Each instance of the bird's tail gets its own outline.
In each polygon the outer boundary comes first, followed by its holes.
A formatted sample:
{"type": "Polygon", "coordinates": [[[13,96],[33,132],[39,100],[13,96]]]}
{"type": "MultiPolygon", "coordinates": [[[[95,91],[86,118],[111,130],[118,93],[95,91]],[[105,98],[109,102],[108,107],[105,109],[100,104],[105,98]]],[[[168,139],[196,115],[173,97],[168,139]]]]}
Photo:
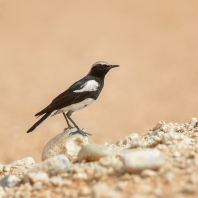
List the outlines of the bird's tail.
{"type": "Polygon", "coordinates": [[[51,115],[51,112],[47,112],[44,116],[37,121],[27,132],[27,133],[31,132],[40,124],[51,115]]]}

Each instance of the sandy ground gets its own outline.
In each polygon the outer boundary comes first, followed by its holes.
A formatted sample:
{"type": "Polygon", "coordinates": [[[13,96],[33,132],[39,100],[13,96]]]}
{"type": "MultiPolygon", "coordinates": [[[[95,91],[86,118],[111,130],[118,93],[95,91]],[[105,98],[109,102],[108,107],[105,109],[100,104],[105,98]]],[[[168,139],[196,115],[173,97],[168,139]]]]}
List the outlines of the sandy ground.
{"type": "Polygon", "coordinates": [[[41,159],[41,152],[46,142],[65,128],[65,122],[63,116],[59,115],[49,119],[32,133],[26,134],[27,129],[36,121],[33,115],[50,103],[52,99],[62,92],[75,81],[87,74],[90,67],[95,61],[104,60],[113,63],[120,64],[121,67],[112,71],[107,75],[105,87],[97,102],[88,108],[78,112],[73,115],[74,120],[88,132],[93,134],[89,141],[93,143],[102,143],[106,141],[112,143],[133,132],[140,133],[146,132],[148,128],[160,120],[176,122],[185,122],[191,117],[197,117],[197,110],[198,94],[197,87],[198,81],[197,77],[198,69],[198,2],[194,1],[124,1],[107,1],[103,0],[96,2],[90,1],[41,0],[30,1],[20,0],[16,1],[2,0],[5,6],[0,6],[0,94],[0,118],[1,122],[0,139],[0,163],[6,163],[29,156],[33,157],[38,163],[41,159]]]}

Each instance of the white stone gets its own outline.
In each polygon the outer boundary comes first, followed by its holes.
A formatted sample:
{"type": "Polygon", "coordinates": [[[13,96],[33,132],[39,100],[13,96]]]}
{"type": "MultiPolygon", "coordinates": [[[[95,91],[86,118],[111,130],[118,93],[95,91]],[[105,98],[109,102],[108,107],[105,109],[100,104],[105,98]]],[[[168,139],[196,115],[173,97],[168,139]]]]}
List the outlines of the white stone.
{"type": "Polygon", "coordinates": [[[156,171],[151,170],[147,169],[146,169],[142,171],[141,174],[142,177],[152,177],[157,175],[156,171]]]}
{"type": "Polygon", "coordinates": [[[36,190],[42,190],[43,186],[42,182],[37,181],[39,182],[34,183],[33,187],[35,191],[36,190]]]}
{"type": "Polygon", "coordinates": [[[84,196],[85,197],[90,195],[91,193],[91,189],[89,187],[85,186],[82,186],[84,187],[80,188],[79,194],[80,196],[84,196]]]}
{"type": "Polygon", "coordinates": [[[43,172],[29,172],[24,176],[23,180],[24,182],[35,183],[37,182],[48,183],[49,179],[49,177],[47,173],[43,172]]]}
{"type": "Polygon", "coordinates": [[[3,170],[4,165],[2,164],[0,164],[0,173],[4,171],[3,170]]]}
{"type": "Polygon", "coordinates": [[[80,173],[75,173],[73,176],[74,179],[85,180],[88,178],[87,174],[83,172],[78,172],[80,173]]]}
{"type": "Polygon", "coordinates": [[[29,157],[19,160],[16,161],[9,165],[12,166],[31,166],[35,164],[35,162],[33,158],[32,157],[29,157]]]}
{"type": "Polygon", "coordinates": [[[181,153],[177,151],[176,150],[173,154],[174,157],[180,157],[181,155],[181,153]]]}
{"type": "Polygon", "coordinates": [[[49,174],[53,174],[52,175],[56,174],[60,172],[65,172],[69,170],[70,164],[68,158],[64,155],[58,155],[56,156],[55,156],[51,158],[49,158],[44,161],[40,163],[35,165],[32,169],[28,170],[31,172],[39,172],[37,171],[45,172],[49,174]]]}
{"type": "Polygon", "coordinates": [[[128,136],[129,137],[133,140],[139,138],[139,135],[137,133],[133,133],[128,136]]]}
{"type": "Polygon", "coordinates": [[[55,176],[51,178],[50,177],[50,181],[53,185],[58,186],[62,186],[64,183],[64,181],[61,177],[55,176]]]}
{"type": "Polygon", "coordinates": [[[191,125],[195,126],[196,122],[197,122],[197,118],[191,118],[190,122],[188,123],[191,125]]]}
{"type": "Polygon", "coordinates": [[[0,186],[0,197],[5,197],[5,193],[6,194],[3,188],[3,187],[0,186]]]}
{"type": "Polygon", "coordinates": [[[78,129],[74,128],[71,128],[73,129],[66,129],[61,133],[52,138],[46,145],[43,150],[42,155],[42,160],[44,160],[50,158],[59,154],[63,154],[67,156],[70,160],[77,159],[77,156],[79,151],[83,145],[88,144],[88,137],[85,137],[78,133],[74,134],[71,133],[74,132],[78,129]]]}
{"type": "Polygon", "coordinates": [[[159,151],[155,149],[133,149],[135,150],[130,150],[132,151],[128,153],[124,155],[123,154],[122,161],[123,161],[124,169],[129,172],[139,172],[145,169],[153,169],[153,170],[157,169],[163,165],[164,163],[164,158],[163,154],[159,151]]]}
{"type": "Polygon", "coordinates": [[[93,161],[98,160],[102,157],[104,157],[110,155],[115,155],[121,153],[121,149],[108,147],[100,145],[94,144],[86,144],[88,145],[84,145],[80,151],[78,155],[78,161],[86,160],[89,161],[93,161]]]}
{"type": "Polygon", "coordinates": [[[10,166],[6,165],[3,166],[3,171],[6,172],[10,172],[10,166]]]}
{"type": "Polygon", "coordinates": [[[110,197],[115,198],[120,198],[122,197],[119,191],[117,190],[115,190],[109,187],[106,183],[100,182],[96,184],[92,187],[92,196],[90,197],[98,198],[107,197],[112,198],[110,197]]]}
{"type": "Polygon", "coordinates": [[[190,177],[190,182],[196,184],[198,183],[198,173],[193,173],[190,177]]]}
{"type": "Polygon", "coordinates": [[[6,176],[0,180],[0,186],[5,187],[11,188],[12,187],[21,181],[17,176],[13,175],[8,175],[6,176]]]}

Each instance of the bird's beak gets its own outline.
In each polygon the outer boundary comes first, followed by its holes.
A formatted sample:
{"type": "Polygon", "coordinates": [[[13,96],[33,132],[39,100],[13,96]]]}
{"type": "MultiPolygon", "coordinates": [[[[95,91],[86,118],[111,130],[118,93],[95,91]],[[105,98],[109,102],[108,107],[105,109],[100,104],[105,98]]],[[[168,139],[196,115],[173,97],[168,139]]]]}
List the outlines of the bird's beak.
{"type": "Polygon", "coordinates": [[[110,69],[112,68],[119,67],[119,65],[109,65],[110,69]]]}

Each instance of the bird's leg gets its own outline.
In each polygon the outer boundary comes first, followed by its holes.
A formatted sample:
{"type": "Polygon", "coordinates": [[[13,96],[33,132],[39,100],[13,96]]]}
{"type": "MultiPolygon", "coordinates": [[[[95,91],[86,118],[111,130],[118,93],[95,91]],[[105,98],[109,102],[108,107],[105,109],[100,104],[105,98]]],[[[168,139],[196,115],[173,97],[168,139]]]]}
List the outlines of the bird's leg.
{"type": "Polygon", "coordinates": [[[67,123],[69,129],[73,128],[72,127],[69,122],[65,113],[64,112],[62,113],[67,123]]]}
{"type": "Polygon", "coordinates": [[[79,128],[76,124],[71,118],[71,116],[73,112],[71,111],[69,111],[66,115],[67,117],[73,124],[77,129],[77,131],[73,132],[72,133],[72,134],[79,133],[85,137],[90,136],[88,135],[92,135],[90,134],[85,132],[79,128]]]}

